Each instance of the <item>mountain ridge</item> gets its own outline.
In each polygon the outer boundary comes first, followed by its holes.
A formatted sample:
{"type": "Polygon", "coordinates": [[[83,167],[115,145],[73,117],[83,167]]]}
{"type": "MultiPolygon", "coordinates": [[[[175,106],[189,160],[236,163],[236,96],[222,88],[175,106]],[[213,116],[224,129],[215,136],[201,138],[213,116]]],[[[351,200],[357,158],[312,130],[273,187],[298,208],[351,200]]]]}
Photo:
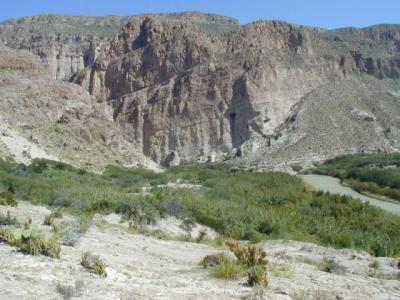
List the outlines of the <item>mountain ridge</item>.
{"type": "MultiPolygon", "coordinates": [[[[374,25],[362,29],[344,28],[330,30],[290,24],[286,22],[262,20],[243,25],[228,17],[190,12],[190,13],[141,15],[132,17],[94,17],[100,28],[92,25],[93,18],[74,17],[87,24],[96,35],[82,33],[72,25],[65,34],[55,27],[48,27],[42,32],[37,20],[45,17],[39,16],[18,21],[14,24],[0,23],[0,39],[8,46],[33,52],[48,66],[54,79],[72,81],[91,93],[92,100],[110,109],[113,121],[129,142],[138,145],[138,150],[158,163],[168,165],[167,158],[171,156],[178,157],[183,161],[217,161],[226,160],[287,168],[294,160],[309,163],[310,158],[319,160],[342,154],[366,151],[399,151],[399,142],[396,133],[400,127],[397,116],[382,112],[382,107],[398,107],[396,96],[386,97],[387,94],[397,95],[400,73],[400,25],[374,25]],[[280,131],[290,126],[293,110],[307,95],[316,90],[330,90],[329,94],[317,93],[320,98],[312,100],[324,105],[324,96],[347,109],[331,108],[332,115],[325,111],[327,118],[345,120],[345,126],[352,128],[354,121],[359,123],[352,134],[363,136],[368,133],[378,138],[368,140],[348,138],[349,132],[342,133],[327,127],[317,125],[297,136],[280,131]],[[329,133],[342,138],[337,139],[334,152],[328,141],[320,140],[320,144],[300,152],[302,157],[284,156],[278,159],[275,155],[264,153],[278,153],[289,147],[295,149],[300,135],[305,135],[308,141],[313,136],[322,136],[329,133]],[[373,96],[381,101],[367,101],[367,107],[358,97],[369,99],[370,91],[363,86],[370,84],[380,91],[373,96]],[[365,127],[357,114],[372,116],[371,127],[363,134],[365,127]],[[337,81],[347,93],[328,87],[337,81]],[[15,35],[19,28],[23,28],[23,34],[15,35]],[[283,142],[282,136],[291,140],[283,142]],[[344,114],[351,117],[342,118],[344,114]]],[[[49,16],[68,22],[68,16],[49,16]]],[[[312,123],[312,117],[303,116],[312,123]]]]}

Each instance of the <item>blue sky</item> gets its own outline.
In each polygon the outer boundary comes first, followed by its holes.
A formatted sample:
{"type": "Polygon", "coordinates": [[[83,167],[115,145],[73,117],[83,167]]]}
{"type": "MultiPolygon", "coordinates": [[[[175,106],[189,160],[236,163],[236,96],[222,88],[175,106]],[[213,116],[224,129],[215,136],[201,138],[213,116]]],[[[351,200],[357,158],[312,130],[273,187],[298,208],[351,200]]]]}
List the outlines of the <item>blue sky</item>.
{"type": "Polygon", "coordinates": [[[361,27],[379,23],[400,23],[400,0],[294,0],[184,0],[80,0],[0,0],[1,5],[0,20],[5,20],[13,18],[44,13],[60,13],[74,15],[132,15],[144,13],[187,11],[198,11],[214,13],[235,17],[242,23],[246,23],[260,19],[275,19],[284,20],[292,23],[329,28],[333,28],[350,26],[361,27]]]}

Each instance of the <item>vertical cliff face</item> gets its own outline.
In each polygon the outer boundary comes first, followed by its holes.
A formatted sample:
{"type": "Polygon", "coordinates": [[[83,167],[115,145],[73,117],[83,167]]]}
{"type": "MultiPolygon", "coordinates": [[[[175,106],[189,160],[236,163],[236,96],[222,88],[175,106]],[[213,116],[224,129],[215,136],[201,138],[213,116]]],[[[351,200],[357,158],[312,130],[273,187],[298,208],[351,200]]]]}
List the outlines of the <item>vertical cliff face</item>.
{"type": "Polygon", "coordinates": [[[76,72],[93,63],[96,57],[95,50],[105,43],[108,44],[111,39],[121,26],[127,22],[127,17],[86,17],[88,18],[57,15],[41,15],[0,23],[0,40],[9,47],[27,50],[39,56],[44,64],[49,65],[53,79],[68,80],[76,72]]]}
{"type": "Polygon", "coordinates": [[[177,151],[184,160],[202,160],[229,157],[236,149],[253,137],[267,138],[286,119],[292,106],[305,94],[327,81],[337,79],[344,76],[338,61],[334,59],[324,59],[313,55],[313,40],[315,32],[309,29],[280,22],[256,22],[238,30],[219,35],[213,35],[190,23],[177,21],[161,21],[151,17],[129,23],[124,27],[92,66],[75,75],[74,81],[86,87],[102,101],[108,101],[114,109],[114,117],[130,138],[140,144],[144,153],[161,164],[171,151],[177,151]]]}
{"type": "MultiPolygon", "coordinates": [[[[83,87],[95,98],[97,103],[111,110],[112,118],[127,140],[137,145],[144,154],[161,164],[173,154],[184,161],[224,160],[236,156],[251,157],[252,161],[266,159],[273,151],[284,151],[301,140],[299,136],[285,134],[294,112],[301,101],[316,90],[329,90],[328,99],[334,100],[339,96],[338,105],[352,103],[356,106],[355,94],[344,95],[329,88],[328,84],[349,81],[356,92],[365,93],[363,75],[377,80],[376,86],[382,85],[380,93],[385,93],[386,79],[395,81],[400,75],[400,26],[384,25],[361,29],[326,30],[293,25],[278,21],[259,21],[242,26],[232,19],[206,14],[186,13],[182,14],[140,16],[125,18],[116,17],[92,18],[65,17],[61,19],[66,29],[59,35],[60,19],[57,24],[51,19],[61,17],[36,17],[0,24],[0,38],[13,47],[26,49],[41,56],[55,78],[67,78],[83,87]],[[19,27],[26,34],[11,38],[19,27]],[[37,34],[28,33],[32,28],[42,32],[37,34]],[[287,135],[289,141],[280,138],[287,135]]],[[[349,150],[338,140],[338,153],[365,148],[359,139],[349,150]]],[[[393,145],[393,134],[384,134],[385,145],[393,145]]],[[[304,119],[312,120],[316,110],[309,110],[304,119]]],[[[321,149],[332,148],[331,144],[321,140],[321,149]]],[[[317,147],[310,147],[310,152],[327,153],[317,147]]],[[[397,132],[397,126],[393,120],[390,133],[397,132]]],[[[314,130],[330,131],[323,125],[314,130]]],[[[305,130],[300,136],[313,133],[305,130]]],[[[342,140],[349,140],[346,132],[342,140]]],[[[382,132],[373,126],[375,132],[382,132]]],[[[359,130],[364,127],[354,126],[359,130]]]]}

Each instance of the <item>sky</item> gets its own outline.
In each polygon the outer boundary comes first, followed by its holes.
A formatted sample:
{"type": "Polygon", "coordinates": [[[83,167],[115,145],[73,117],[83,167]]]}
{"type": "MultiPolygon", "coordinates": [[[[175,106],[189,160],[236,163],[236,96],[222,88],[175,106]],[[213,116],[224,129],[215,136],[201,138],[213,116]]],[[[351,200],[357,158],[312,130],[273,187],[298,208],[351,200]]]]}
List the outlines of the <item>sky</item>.
{"type": "Polygon", "coordinates": [[[219,14],[234,17],[244,24],[260,19],[275,20],[282,20],[292,23],[325,28],[354,27],[364,27],[375,24],[384,23],[400,23],[400,0],[0,0],[1,7],[0,16],[0,21],[26,16],[48,13],[58,13],[72,15],[133,15],[147,13],[191,11],[198,11],[219,14]]]}

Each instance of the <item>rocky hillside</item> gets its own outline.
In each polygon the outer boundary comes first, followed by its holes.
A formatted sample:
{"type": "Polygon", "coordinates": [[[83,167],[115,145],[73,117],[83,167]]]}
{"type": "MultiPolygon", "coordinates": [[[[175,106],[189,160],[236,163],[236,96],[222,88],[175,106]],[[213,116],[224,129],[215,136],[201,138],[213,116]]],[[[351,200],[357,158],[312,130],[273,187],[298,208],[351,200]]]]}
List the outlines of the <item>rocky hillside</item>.
{"type": "Polygon", "coordinates": [[[74,165],[89,169],[98,170],[110,163],[120,163],[128,165],[152,165],[137,149],[136,145],[127,142],[114,122],[106,105],[98,104],[94,101],[89,93],[76,84],[52,80],[51,71],[34,55],[25,51],[16,51],[9,48],[0,46],[0,157],[11,157],[20,162],[27,163],[34,158],[43,158],[68,162],[74,165]]]}
{"type": "Polygon", "coordinates": [[[40,56],[50,67],[50,75],[58,79],[69,79],[88,91],[98,105],[109,111],[109,120],[129,143],[135,144],[139,151],[156,162],[168,165],[173,157],[175,161],[207,161],[235,159],[269,167],[285,168],[292,163],[307,163],[344,153],[368,151],[398,151],[400,147],[399,135],[400,85],[400,25],[381,25],[363,29],[326,30],[293,25],[277,21],[259,21],[241,26],[234,19],[197,13],[167,15],[152,15],[132,17],[90,17],[40,16],[5,22],[0,25],[0,39],[10,47],[26,49],[40,56]]]}
{"type": "MultiPolygon", "coordinates": [[[[0,40],[8,46],[14,48],[28,50],[41,57],[42,62],[50,66],[51,74],[57,79],[67,80],[76,72],[93,63],[97,57],[97,53],[103,46],[108,44],[121,27],[123,27],[130,20],[141,19],[145,16],[129,17],[112,16],[100,17],[81,17],[58,15],[42,15],[24,18],[0,23],[0,40]]],[[[193,13],[178,14],[157,15],[157,18],[162,18],[184,20],[190,20],[206,30],[217,32],[231,29],[240,26],[235,20],[228,18],[210,15],[205,15],[193,13]]]]}

